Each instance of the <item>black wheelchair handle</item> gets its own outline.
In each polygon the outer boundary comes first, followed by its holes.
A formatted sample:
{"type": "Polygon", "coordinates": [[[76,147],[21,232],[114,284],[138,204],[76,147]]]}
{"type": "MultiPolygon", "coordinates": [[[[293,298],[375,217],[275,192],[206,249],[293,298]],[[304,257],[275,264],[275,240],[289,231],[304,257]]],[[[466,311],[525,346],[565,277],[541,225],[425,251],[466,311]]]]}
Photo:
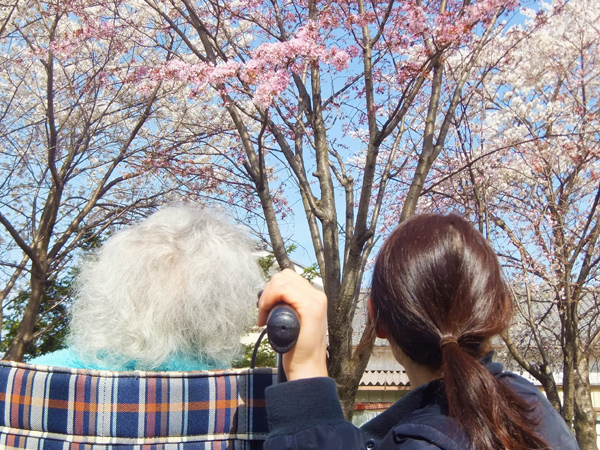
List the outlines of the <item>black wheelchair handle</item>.
{"type": "Polygon", "coordinates": [[[288,353],[293,348],[297,341],[300,330],[300,322],[296,311],[288,305],[284,304],[278,304],[270,312],[268,317],[266,326],[269,342],[274,351],[280,354],[288,353]]]}

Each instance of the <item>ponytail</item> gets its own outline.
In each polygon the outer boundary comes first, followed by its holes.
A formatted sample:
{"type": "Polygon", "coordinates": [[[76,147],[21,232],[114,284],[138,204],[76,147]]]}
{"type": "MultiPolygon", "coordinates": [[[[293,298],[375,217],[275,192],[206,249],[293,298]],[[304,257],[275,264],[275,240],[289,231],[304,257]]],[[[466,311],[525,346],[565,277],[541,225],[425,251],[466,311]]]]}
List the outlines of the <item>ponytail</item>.
{"type": "Polygon", "coordinates": [[[487,450],[548,449],[548,445],[534,432],[536,424],[536,410],[490,373],[479,360],[488,351],[491,338],[506,329],[512,320],[513,306],[495,253],[482,235],[463,219],[455,215],[417,215],[401,224],[384,243],[376,259],[371,286],[371,299],[377,324],[385,329],[387,336],[414,362],[442,375],[449,406],[449,413],[462,427],[471,440],[474,448],[487,450]]]}
{"type": "Polygon", "coordinates": [[[462,427],[476,449],[488,449],[492,450],[549,449],[548,445],[532,431],[538,423],[534,418],[535,408],[529,405],[509,388],[500,382],[478,361],[462,350],[458,344],[447,344],[442,347],[442,371],[445,390],[449,406],[449,413],[462,427]]]}

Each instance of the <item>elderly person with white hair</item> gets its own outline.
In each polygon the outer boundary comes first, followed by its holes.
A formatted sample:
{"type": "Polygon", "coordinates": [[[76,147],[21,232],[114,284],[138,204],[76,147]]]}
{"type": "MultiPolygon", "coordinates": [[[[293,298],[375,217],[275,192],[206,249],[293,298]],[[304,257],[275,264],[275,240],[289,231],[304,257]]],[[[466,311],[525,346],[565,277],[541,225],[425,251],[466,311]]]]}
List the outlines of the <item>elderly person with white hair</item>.
{"type": "Polygon", "coordinates": [[[241,337],[255,321],[256,291],[264,281],[252,252],[253,243],[248,233],[217,209],[199,209],[186,206],[163,208],[144,221],[120,231],[108,239],[98,252],[84,261],[78,276],[66,349],[33,359],[32,364],[77,368],[114,370],[185,371],[227,368],[239,353],[241,337]]]}

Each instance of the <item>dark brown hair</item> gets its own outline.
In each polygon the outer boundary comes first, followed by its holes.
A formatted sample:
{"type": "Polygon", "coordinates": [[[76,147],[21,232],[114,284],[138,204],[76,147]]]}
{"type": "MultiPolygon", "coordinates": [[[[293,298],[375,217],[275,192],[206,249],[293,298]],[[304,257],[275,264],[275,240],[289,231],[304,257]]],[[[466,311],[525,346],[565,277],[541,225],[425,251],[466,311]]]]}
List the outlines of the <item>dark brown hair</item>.
{"type": "Polygon", "coordinates": [[[457,215],[417,215],[400,225],[384,243],[375,262],[371,292],[376,324],[385,329],[389,338],[414,362],[441,373],[449,407],[449,414],[462,426],[476,449],[548,449],[547,444],[532,431],[535,425],[534,409],[494,377],[478,360],[488,351],[490,339],[508,327],[513,314],[512,302],[496,255],[484,237],[466,221],[457,215]]]}

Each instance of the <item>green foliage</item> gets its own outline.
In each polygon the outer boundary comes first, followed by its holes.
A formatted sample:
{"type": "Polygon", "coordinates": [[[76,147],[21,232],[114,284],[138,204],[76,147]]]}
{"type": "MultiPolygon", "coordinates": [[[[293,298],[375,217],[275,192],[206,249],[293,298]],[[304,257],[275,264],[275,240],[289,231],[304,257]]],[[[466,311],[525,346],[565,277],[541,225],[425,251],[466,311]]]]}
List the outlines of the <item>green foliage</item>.
{"type": "MultiPolygon", "coordinates": [[[[258,263],[262,271],[264,276],[267,280],[271,278],[271,270],[275,264],[276,260],[274,253],[270,250],[267,256],[258,259],[258,263]]],[[[297,249],[297,245],[293,244],[289,244],[286,248],[286,253],[290,254],[297,249]]]]}
{"type": "MultiPolygon", "coordinates": [[[[264,337],[259,346],[256,359],[256,367],[276,367],[276,353],[271,347],[266,336],[264,337]]],[[[233,362],[232,367],[237,368],[249,368],[251,365],[251,360],[255,344],[247,344],[243,346],[243,357],[233,362]]]]}
{"type": "MultiPolygon", "coordinates": [[[[66,347],[66,337],[68,330],[68,312],[73,299],[73,285],[79,270],[78,266],[65,270],[66,274],[60,278],[56,276],[50,277],[46,283],[45,294],[38,315],[38,320],[33,331],[34,339],[25,352],[23,359],[25,361],[66,347]]],[[[19,292],[17,296],[7,304],[3,311],[2,336],[0,343],[0,354],[5,354],[16,335],[25,309],[29,301],[31,291],[27,289],[19,292]]],[[[100,247],[107,236],[99,236],[91,230],[85,233],[79,245],[79,250],[83,255],[88,254],[100,247]]]]}
{"type": "Polygon", "coordinates": [[[78,248],[84,256],[85,255],[90,253],[101,247],[106,239],[110,236],[111,232],[107,232],[103,235],[96,234],[95,230],[90,230],[85,232],[81,241],[78,248]]]}
{"type": "Polygon", "coordinates": [[[314,263],[308,267],[304,268],[304,269],[301,275],[303,277],[309,281],[312,282],[312,280],[316,278],[321,276],[317,263],[314,263]]]}
{"type": "MultiPolygon", "coordinates": [[[[75,269],[71,270],[67,276],[59,280],[55,277],[50,278],[47,283],[44,297],[34,330],[34,339],[25,352],[23,360],[25,361],[50,352],[65,348],[65,340],[68,328],[68,312],[73,296],[73,284],[76,273],[75,269]]],[[[8,349],[17,332],[24,311],[30,297],[30,290],[20,291],[6,312],[3,325],[3,337],[0,343],[0,352],[5,353],[8,349]]]]}
{"type": "Polygon", "coordinates": [[[270,276],[270,271],[273,266],[275,263],[275,255],[271,252],[266,256],[262,257],[258,259],[258,263],[263,275],[266,279],[270,279],[271,275],[270,276]]]}
{"type": "MultiPolygon", "coordinates": [[[[266,279],[271,279],[271,270],[275,264],[276,260],[275,255],[270,251],[268,255],[258,259],[258,263],[266,279]]],[[[317,263],[314,263],[308,267],[304,268],[301,274],[304,278],[311,282],[316,278],[321,276],[317,263]]],[[[293,253],[297,249],[297,245],[293,244],[289,244],[286,248],[286,253],[289,254],[293,253]]]]}

